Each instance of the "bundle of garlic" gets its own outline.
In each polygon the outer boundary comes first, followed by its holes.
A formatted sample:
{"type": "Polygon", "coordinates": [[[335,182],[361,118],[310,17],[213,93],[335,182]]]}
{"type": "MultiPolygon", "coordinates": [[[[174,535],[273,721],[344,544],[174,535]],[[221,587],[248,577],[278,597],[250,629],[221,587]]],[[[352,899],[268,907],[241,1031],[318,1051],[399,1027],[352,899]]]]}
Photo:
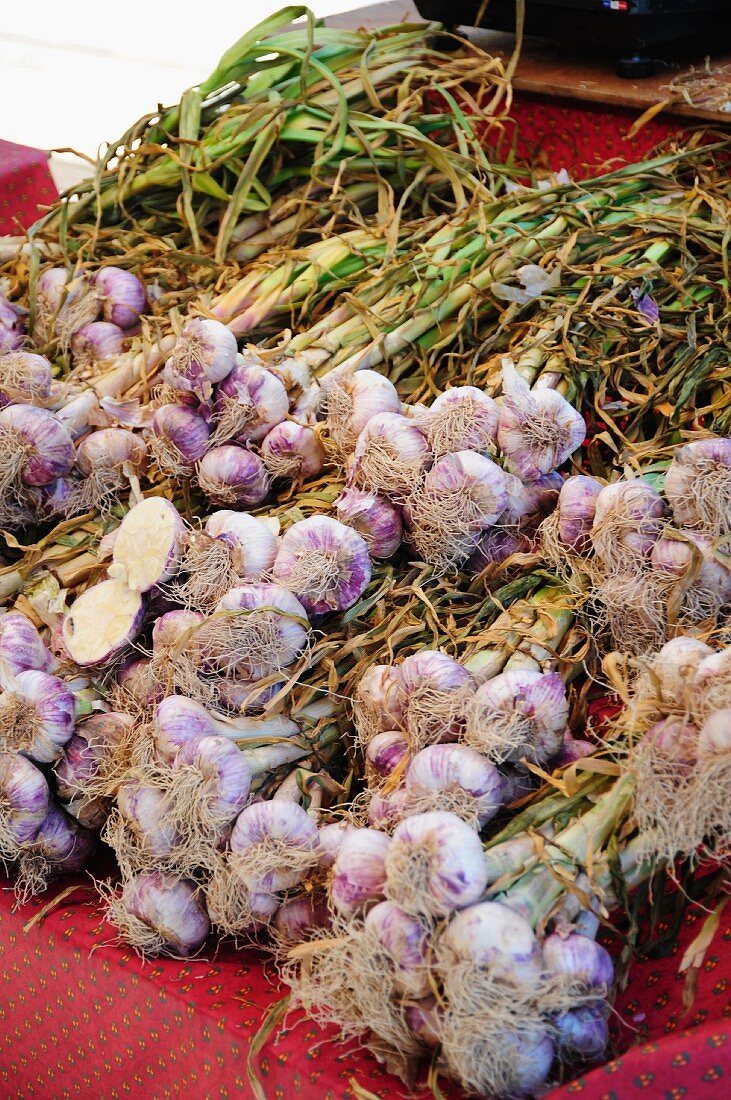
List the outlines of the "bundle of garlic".
{"type": "Polygon", "coordinates": [[[620,875],[629,891],[653,870],[642,835],[621,842],[621,856],[616,859],[611,846],[621,834],[631,808],[631,782],[626,778],[612,783],[592,777],[580,781],[574,795],[545,794],[514,820],[508,830],[483,844],[474,828],[447,810],[426,810],[404,817],[391,834],[350,825],[321,828],[321,845],[329,853],[321,863],[332,864],[327,891],[333,927],[322,930],[312,917],[300,943],[291,948],[284,970],[294,1001],[319,1022],[335,1023],[342,1035],[363,1041],[391,1068],[411,1082],[420,1064],[428,1062],[478,1095],[531,1096],[548,1081],[555,1063],[585,1064],[603,1056],[608,1040],[609,997],[615,971],[610,956],[594,939],[600,922],[617,903],[613,885],[620,875]]]}
{"type": "Polygon", "coordinates": [[[503,367],[503,396],[500,402],[472,386],[449,388],[428,407],[403,408],[394,385],[369,369],[325,378],[328,437],[336,454],[346,467],[349,485],[336,503],[339,517],[363,533],[376,557],[387,558],[397,550],[402,534],[419,559],[442,569],[463,565],[473,554],[475,570],[532,549],[531,534],[554,504],[564,479],[556,471],[582,443],[586,432],[583,419],[558,392],[547,388],[531,391],[507,358],[503,367]]]}
{"type": "Polygon", "coordinates": [[[33,623],[19,612],[7,612],[0,619],[0,860],[14,877],[16,894],[24,899],[43,890],[50,878],[83,868],[96,845],[90,828],[98,824],[71,803],[63,807],[69,793],[61,783],[55,785],[49,765],[61,770],[95,718],[76,722],[91,709],[85,679],[74,677],[56,660],[41,638],[33,623]]]}
{"type": "Polygon", "coordinates": [[[626,478],[607,485],[583,475],[568,478],[560,490],[556,511],[543,523],[540,533],[542,550],[557,569],[592,590],[600,626],[607,626],[615,644],[625,652],[640,653],[660,646],[675,630],[716,624],[731,601],[731,438],[702,438],[675,449],[667,469],[647,476],[626,478]]]}
{"type": "Polygon", "coordinates": [[[622,737],[636,786],[635,814],[641,828],[654,836],[654,849],[667,861],[679,856],[705,855],[717,860],[728,860],[731,831],[730,793],[731,789],[731,647],[711,645],[691,635],[678,635],[665,644],[653,657],[638,659],[630,689],[621,680],[615,683],[625,697],[626,706],[618,721],[617,735],[622,737]]]}

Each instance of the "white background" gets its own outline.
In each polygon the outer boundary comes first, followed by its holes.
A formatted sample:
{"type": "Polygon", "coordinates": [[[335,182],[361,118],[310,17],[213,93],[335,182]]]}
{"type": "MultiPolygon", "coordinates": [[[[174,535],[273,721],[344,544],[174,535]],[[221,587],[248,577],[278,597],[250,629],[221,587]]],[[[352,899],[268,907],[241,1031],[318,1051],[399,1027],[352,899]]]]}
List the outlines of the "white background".
{"type": "MultiPolygon", "coordinates": [[[[140,116],[155,109],[158,103],[175,103],[184,89],[201,81],[213,70],[222,53],[257,22],[285,5],[277,0],[115,0],[2,0],[0,7],[0,138],[45,149],[68,146],[93,157],[101,143],[117,138],[140,116]]],[[[365,6],[370,0],[310,0],[318,17],[365,6]]],[[[72,158],[65,156],[59,159],[61,179],[73,172],[72,158]]]]}

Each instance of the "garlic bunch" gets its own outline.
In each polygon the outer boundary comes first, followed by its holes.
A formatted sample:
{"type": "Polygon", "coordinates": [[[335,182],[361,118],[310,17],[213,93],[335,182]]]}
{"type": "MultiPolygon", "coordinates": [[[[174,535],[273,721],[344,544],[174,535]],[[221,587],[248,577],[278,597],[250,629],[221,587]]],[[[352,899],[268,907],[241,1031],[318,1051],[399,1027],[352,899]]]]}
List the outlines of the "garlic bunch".
{"type": "Polygon", "coordinates": [[[586,426],[582,417],[557,391],[550,389],[531,389],[518,372],[510,359],[504,357],[502,376],[503,395],[497,437],[498,444],[505,459],[508,470],[525,481],[532,481],[555,470],[582,444],[586,435],[586,426]]]}

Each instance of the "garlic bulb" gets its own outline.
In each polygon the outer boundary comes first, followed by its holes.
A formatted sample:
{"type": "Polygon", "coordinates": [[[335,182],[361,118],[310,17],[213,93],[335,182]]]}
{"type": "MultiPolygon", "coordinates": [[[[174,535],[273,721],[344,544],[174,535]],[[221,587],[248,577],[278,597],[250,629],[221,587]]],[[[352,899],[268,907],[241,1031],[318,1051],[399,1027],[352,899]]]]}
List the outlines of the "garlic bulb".
{"type": "Polygon", "coordinates": [[[482,531],[496,522],[507,502],[507,487],[505,473],[490,459],[471,451],[461,451],[442,457],[426,474],[421,485],[407,499],[405,515],[409,530],[409,539],[422,560],[443,568],[461,564],[472,552],[482,531]]]}
{"type": "Polygon", "coordinates": [[[557,391],[549,389],[531,390],[528,384],[520,375],[509,358],[503,358],[502,386],[503,396],[497,437],[499,446],[509,471],[525,481],[531,481],[556,469],[582,444],[586,436],[586,426],[582,416],[557,391]]]}
{"type": "Polygon", "coordinates": [[[568,477],[561,488],[558,500],[558,535],[561,543],[576,553],[584,553],[590,545],[590,536],[595,517],[597,498],[603,487],[596,479],[582,475],[568,477]]]}
{"type": "Polygon", "coordinates": [[[336,855],[329,889],[331,904],[341,916],[350,916],[366,907],[370,902],[382,900],[386,877],[385,863],[391,839],[383,833],[372,829],[351,829],[345,833],[336,855]]]}
{"type": "Polygon", "coordinates": [[[232,588],[220,601],[214,614],[198,632],[209,659],[222,674],[242,675],[247,679],[258,679],[290,666],[304,651],[309,641],[309,626],[305,607],[288,589],[277,584],[263,583],[249,583],[232,588]]]}
{"type": "Polygon", "coordinates": [[[261,458],[272,477],[284,478],[296,481],[315,476],[321,472],[325,461],[325,453],[316,430],[311,426],[287,420],[278,424],[267,433],[262,442],[261,451],[261,458]]]}
{"type": "Polygon", "coordinates": [[[378,560],[384,560],[393,556],[401,544],[403,533],[403,526],[400,509],[384,497],[352,487],[346,487],[335,502],[335,507],[339,521],[353,528],[362,536],[368,547],[371,556],[378,560]]]}
{"type": "Polygon", "coordinates": [[[339,455],[343,457],[351,453],[362,430],[373,416],[384,413],[400,413],[401,403],[394,385],[385,377],[372,370],[362,370],[357,372],[337,374],[325,384],[327,422],[329,435],[339,455]]]}
{"type": "Polygon", "coordinates": [[[272,578],[296,595],[310,614],[319,615],[351,607],[361,596],[371,579],[371,564],[367,546],[363,538],[351,528],[327,516],[317,515],[296,522],[284,533],[272,570],[272,578]]]}
{"type": "MultiPolygon", "coordinates": [[[[497,768],[481,754],[463,745],[439,744],[423,748],[411,760],[404,781],[412,812],[428,810],[449,810],[481,829],[499,810],[505,799],[507,785],[497,768]]],[[[377,738],[369,746],[370,751],[373,747],[377,738]]]]}
{"type": "Polygon", "coordinates": [[[468,710],[464,742],[498,763],[519,761],[524,756],[535,761],[544,762],[557,752],[562,742],[569,715],[569,708],[564,682],[557,673],[544,673],[527,670],[511,670],[502,673],[482,685],[477,691],[468,710]]]}
{"type": "Polygon", "coordinates": [[[474,680],[466,668],[441,651],[421,650],[405,659],[398,668],[396,707],[401,716],[400,723],[407,733],[410,746],[414,752],[428,744],[456,740],[463,730],[467,705],[475,690],[474,680]]]}
{"type": "Polygon", "coordinates": [[[597,555],[606,567],[613,570],[636,567],[637,562],[649,556],[663,526],[665,507],[659,493],[644,479],[623,481],[604,486],[596,497],[595,514],[591,535],[591,540],[597,555]]]}
{"type": "Polygon", "coordinates": [[[257,455],[238,445],[232,444],[212,448],[202,458],[197,465],[198,481],[201,489],[213,503],[226,505],[231,504],[241,507],[251,507],[262,503],[268,495],[270,481],[265,465],[257,455]]]}
{"type": "Polygon", "coordinates": [[[0,407],[15,403],[30,403],[48,398],[51,392],[53,381],[51,365],[44,356],[21,350],[17,350],[2,355],[2,368],[0,379],[0,407]]]}
{"type": "Polygon", "coordinates": [[[356,485],[368,491],[378,492],[401,499],[413,490],[433,461],[433,456],[424,432],[412,421],[399,413],[378,413],[369,419],[358,437],[354,450],[354,461],[352,476],[356,485]]]}
{"type": "Polygon", "coordinates": [[[213,444],[218,444],[231,441],[241,443],[261,441],[271,429],[283,421],[289,411],[289,399],[283,382],[271,372],[260,366],[236,364],[228,375],[216,388],[214,407],[214,424],[213,444]]]}
{"type": "Polygon", "coordinates": [[[237,346],[235,336],[225,325],[213,319],[193,318],[184,325],[171,355],[166,362],[163,374],[164,381],[174,389],[182,393],[192,393],[202,401],[208,401],[213,391],[213,385],[223,381],[233,369],[236,363],[237,346]]]}
{"type": "Polygon", "coordinates": [[[407,817],[397,825],[385,856],[385,895],[409,914],[445,917],[455,910],[476,902],[482,894],[487,884],[487,875],[482,844],[476,832],[456,815],[445,811],[431,811],[407,817]]]}
{"type": "Polygon", "coordinates": [[[672,510],[675,523],[680,527],[700,528],[715,536],[731,533],[731,438],[710,438],[693,442],[676,450],[664,479],[664,491],[672,510]]]}
{"type": "Polygon", "coordinates": [[[391,665],[370,665],[361,678],[356,689],[354,700],[354,713],[355,721],[362,743],[366,744],[375,734],[399,728],[403,717],[405,700],[399,686],[398,670],[391,665]]]}
{"type": "Polygon", "coordinates": [[[419,423],[426,433],[428,441],[436,458],[455,452],[469,450],[484,454],[491,449],[496,439],[499,419],[499,409],[497,404],[488,394],[471,385],[450,388],[436,398],[419,423]]]}

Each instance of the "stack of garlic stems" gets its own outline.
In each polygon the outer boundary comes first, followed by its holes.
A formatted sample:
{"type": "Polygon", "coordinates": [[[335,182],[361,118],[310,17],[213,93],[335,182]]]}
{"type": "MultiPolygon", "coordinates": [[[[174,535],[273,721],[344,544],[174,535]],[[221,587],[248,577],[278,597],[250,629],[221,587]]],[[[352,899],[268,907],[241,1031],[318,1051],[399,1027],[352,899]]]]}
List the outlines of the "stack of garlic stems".
{"type": "MultiPolygon", "coordinates": [[[[137,241],[139,259],[145,258],[144,234],[174,235],[177,246],[200,253],[211,241],[220,262],[235,239],[248,236],[252,222],[302,178],[332,180],[346,161],[354,176],[396,183],[429,165],[459,193],[474,180],[474,160],[465,155],[470,134],[454,137],[461,124],[453,112],[435,113],[425,106],[425,93],[431,87],[434,65],[439,66],[445,88],[472,83],[486,92],[494,90],[490,107],[496,108],[505,92],[501,63],[464,42],[457,56],[433,49],[423,28],[395,27],[379,32],[349,32],[316,26],[306,8],[287,8],[256,26],[225,54],[214,73],[201,85],[186,92],[177,108],[141,119],[107,151],[94,180],[71,189],[41,225],[45,235],[55,231],[71,257],[100,219],[95,235],[97,250],[115,251],[114,235],[137,241]],[[450,150],[429,137],[435,131],[443,143],[446,129],[450,150]],[[293,20],[307,16],[307,25],[286,29],[293,20]]],[[[304,226],[313,214],[305,212],[304,226]]]]}

